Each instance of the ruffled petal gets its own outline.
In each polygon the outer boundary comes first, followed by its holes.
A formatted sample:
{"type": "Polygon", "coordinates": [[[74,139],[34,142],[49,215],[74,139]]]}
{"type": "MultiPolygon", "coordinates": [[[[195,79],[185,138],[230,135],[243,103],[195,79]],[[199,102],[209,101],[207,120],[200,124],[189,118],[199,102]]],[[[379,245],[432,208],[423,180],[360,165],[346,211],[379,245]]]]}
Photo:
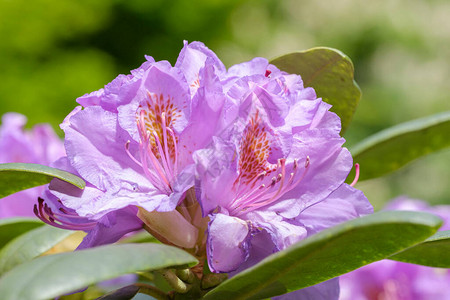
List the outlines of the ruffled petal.
{"type": "Polygon", "coordinates": [[[271,239],[277,251],[282,250],[303,239],[307,236],[307,232],[304,226],[300,223],[293,220],[289,220],[284,218],[271,209],[267,208],[252,212],[242,217],[243,219],[250,220],[254,226],[265,230],[271,237],[271,239]]]}
{"type": "Polygon", "coordinates": [[[85,236],[82,242],[78,247],[77,250],[99,246],[116,242],[126,234],[143,228],[143,222],[136,216],[137,212],[137,207],[125,207],[127,208],[120,209],[106,215],[96,224],[98,225],[88,232],[87,236],[85,236]]]}
{"type": "Polygon", "coordinates": [[[288,200],[293,205],[287,210],[281,210],[278,212],[287,218],[292,218],[298,215],[301,211],[310,206],[323,200],[340,186],[345,180],[352,167],[353,161],[350,153],[346,148],[342,148],[344,139],[327,130],[312,129],[301,132],[294,137],[295,141],[289,156],[292,159],[296,159],[303,160],[309,156],[309,165],[304,177],[296,187],[281,197],[281,200],[288,200]]]}
{"type": "Polygon", "coordinates": [[[213,51],[206,47],[203,43],[199,42],[195,42],[189,43],[186,41],[184,41],[184,46],[180,53],[176,63],[174,67],[181,69],[190,87],[191,95],[195,95],[197,90],[200,85],[199,80],[200,69],[208,65],[213,67],[215,72],[221,74],[225,72],[226,68],[213,51]]]}
{"type": "Polygon", "coordinates": [[[141,189],[146,188],[151,189],[144,176],[141,175],[139,170],[132,160],[128,157],[125,151],[125,144],[129,139],[129,135],[120,128],[117,123],[117,115],[113,113],[106,111],[97,106],[92,106],[76,113],[69,119],[70,125],[65,125],[66,140],[65,144],[67,153],[71,164],[80,175],[96,187],[103,191],[111,190],[116,190],[121,186],[120,182],[128,182],[130,185],[137,184],[141,189]]]}
{"type": "Polygon", "coordinates": [[[363,216],[373,213],[373,207],[362,192],[346,184],[343,184],[324,200],[309,207],[302,211],[297,220],[302,223],[308,229],[308,235],[313,234],[325,229],[330,228],[344,222],[363,216]]]}
{"type": "Polygon", "coordinates": [[[192,101],[191,108],[192,113],[188,125],[180,136],[179,145],[180,152],[179,159],[179,168],[183,168],[187,165],[193,163],[192,154],[197,150],[203,148],[211,143],[212,136],[216,134],[223,126],[221,119],[222,109],[225,99],[218,77],[215,74],[212,66],[207,66],[201,70],[200,75],[201,87],[199,88],[192,101]]]}
{"type": "Polygon", "coordinates": [[[199,179],[198,186],[198,190],[201,190],[199,201],[202,208],[203,216],[206,216],[218,207],[226,207],[233,196],[231,189],[237,177],[236,162],[233,157],[235,152],[235,146],[218,138],[214,138],[210,148],[196,151],[193,157],[196,164],[196,174],[199,179]]]}

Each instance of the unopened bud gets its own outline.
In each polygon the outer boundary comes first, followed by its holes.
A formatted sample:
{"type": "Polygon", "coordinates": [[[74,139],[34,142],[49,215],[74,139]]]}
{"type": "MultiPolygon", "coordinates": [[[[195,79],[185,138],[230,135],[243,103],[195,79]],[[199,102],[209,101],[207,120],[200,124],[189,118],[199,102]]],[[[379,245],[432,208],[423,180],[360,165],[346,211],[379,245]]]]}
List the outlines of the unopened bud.
{"type": "Polygon", "coordinates": [[[160,236],[169,242],[179,247],[186,248],[193,248],[197,242],[198,234],[198,229],[191,224],[176,210],[169,212],[156,212],[158,211],[149,212],[140,207],[137,215],[147,226],[150,232],[156,236],[160,236]]]}

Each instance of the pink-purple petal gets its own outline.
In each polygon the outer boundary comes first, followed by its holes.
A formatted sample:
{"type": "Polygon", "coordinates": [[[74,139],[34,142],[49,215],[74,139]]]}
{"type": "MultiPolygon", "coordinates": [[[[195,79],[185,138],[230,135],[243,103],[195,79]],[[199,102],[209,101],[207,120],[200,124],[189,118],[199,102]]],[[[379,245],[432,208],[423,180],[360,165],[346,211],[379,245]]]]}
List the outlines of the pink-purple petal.
{"type": "Polygon", "coordinates": [[[308,207],[302,211],[297,220],[303,224],[308,231],[308,235],[313,234],[325,229],[330,228],[350,220],[373,213],[373,207],[361,191],[354,188],[346,184],[343,184],[324,200],[308,207]]]}
{"type": "Polygon", "coordinates": [[[212,272],[230,272],[235,270],[246,260],[248,253],[249,243],[251,239],[251,228],[248,223],[240,219],[222,214],[217,214],[212,216],[209,224],[207,245],[208,259],[209,266],[212,272]]]}
{"type": "Polygon", "coordinates": [[[220,74],[226,72],[225,67],[221,61],[218,58],[215,53],[206,47],[203,43],[199,42],[195,42],[189,43],[186,41],[184,41],[184,46],[180,53],[176,63],[175,67],[181,69],[190,87],[191,93],[193,96],[197,90],[199,86],[199,77],[200,71],[205,65],[212,66],[216,72],[220,74]]]}
{"type": "Polygon", "coordinates": [[[125,207],[125,208],[109,213],[99,220],[96,227],[89,231],[87,235],[77,249],[84,249],[99,246],[116,242],[126,234],[142,229],[144,223],[136,216],[137,212],[137,207],[125,207]]]}

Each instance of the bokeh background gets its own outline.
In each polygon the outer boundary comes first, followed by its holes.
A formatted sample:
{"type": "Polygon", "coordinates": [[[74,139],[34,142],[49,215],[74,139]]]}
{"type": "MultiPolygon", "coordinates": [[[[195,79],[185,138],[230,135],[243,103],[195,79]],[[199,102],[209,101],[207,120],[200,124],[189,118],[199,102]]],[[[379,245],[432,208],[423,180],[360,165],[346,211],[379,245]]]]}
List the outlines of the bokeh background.
{"type": "MultiPolygon", "coordinates": [[[[381,0],[373,1],[339,0],[270,1],[266,0],[94,0],[0,0],[0,114],[10,111],[20,112],[28,117],[30,125],[49,121],[61,135],[58,125],[74,106],[77,97],[100,88],[121,73],[126,73],[142,64],[145,54],[174,63],[184,40],[199,40],[215,51],[227,66],[259,56],[271,58],[294,51],[319,46],[337,47],[354,61],[356,79],[364,94],[350,128],[345,135],[349,147],[371,134],[398,123],[429,115],[450,109],[450,2],[445,0],[381,0]]],[[[378,209],[390,198],[403,194],[437,203],[450,203],[450,150],[425,157],[386,177],[358,183],[357,187],[363,190],[378,209]]]]}

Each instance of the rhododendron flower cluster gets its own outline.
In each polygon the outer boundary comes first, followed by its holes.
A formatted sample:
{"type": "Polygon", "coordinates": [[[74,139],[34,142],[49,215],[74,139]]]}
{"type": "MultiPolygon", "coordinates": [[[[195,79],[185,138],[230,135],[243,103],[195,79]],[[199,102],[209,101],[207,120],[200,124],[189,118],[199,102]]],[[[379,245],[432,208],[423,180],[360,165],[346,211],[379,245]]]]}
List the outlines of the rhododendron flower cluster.
{"type": "MultiPolygon", "coordinates": [[[[340,277],[341,287],[341,300],[351,299],[359,300],[382,299],[416,300],[439,299],[450,299],[448,291],[448,284],[450,281],[450,271],[447,269],[440,269],[389,260],[382,260],[363,267],[340,277]]],[[[450,230],[450,205],[429,206],[426,202],[419,200],[411,199],[402,196],[391,201],[385,208],[387,210],[399,210],[420,211],[427,212],[438,215],[444,222],[440,230],[450,230]]]]}
{"type": "MultiPolygon", "coordinates": [[[[114,224],[122,223],[121,230],[112,229],[100,235],[89,234],[85,246],[113,242],[126,233],[142,226],[164,243],[184,248],[207,264],[212,272],[238,272],[267,256],[326,228],[372,212],[372,207],[363,194],[344,182],[353,165],[349,151],[343,147],[344,140],[340,135],[340,120],[311,88],[304,87],[300,76],[283,73],[265,59],[257,58],[227,69],[212,51],[199,42],[185,43],[174,67],[165,61],[156,62],[151,57],[129,75],[120,75],[102,89],[76,99],[81,106],[69,114],[61,126],[65,133],[66,156],[56,163],[59,167],[82,177],[88,183],[85,191],[79,191],[58,180],[52,182],[50,189],[64,207],[60,212],[70,212],[82,218],[87,224],[100,222],[108,229],[108,218],[115,218],[114,224]]],[[[329,295],[338,296],[337,279],[320,285],[329,295]]],[[[195,270],[201,277],[202,265],[195,270]]]]}
{"type": "MultiPolygon", "coordinates": [[[[65,155],[64,145],[62,141],[48,124],[35,125],[31,130],[25,130],[26,117],[17,113],[8,113],[3,115],[0,130],[0,163],[28,163],[41,164],[49,166],[56,159],[65,155]]],[[[0,201],[0,218],[34,216],[33,209],[33,205],[36,201],[37,197],[45,190],[45,187],[35,187],[6,197],[0,201]]]]}

